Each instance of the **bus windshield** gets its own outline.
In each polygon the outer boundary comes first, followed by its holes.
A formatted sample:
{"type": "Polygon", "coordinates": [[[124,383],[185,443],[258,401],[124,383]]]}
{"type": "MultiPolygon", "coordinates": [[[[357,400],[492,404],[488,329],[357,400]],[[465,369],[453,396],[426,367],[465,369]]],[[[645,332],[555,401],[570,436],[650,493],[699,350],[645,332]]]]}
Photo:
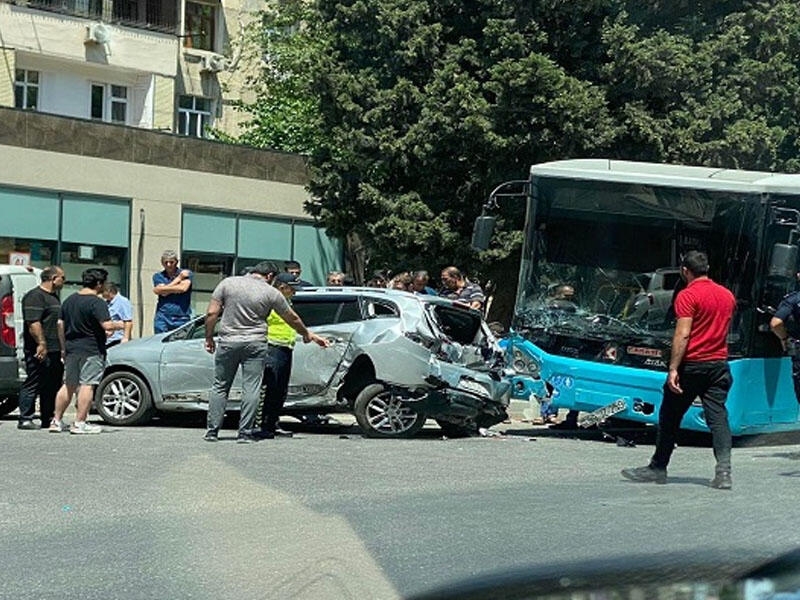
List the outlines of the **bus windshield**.
{"type": "Polygon", "coordinates": [[[609,344],[615,348],[622,344],[639,349],[635,365],[659,369],[666,368],[663,351],[670,347],[674,326],[673,295],[683,287],[678,266],[683,253],[695,249],[707,252],[712,266],[711,277],[735,292],[739,308],[728,340],[732,354],[745,355],[751,323],[745,316],[758,294],[754,284],[758,255],[757,251],[759,196],[685,188],[669,188],[638,184],[540,177],[533,180],[514,321],[514,328],[547,352],[595,360],[609,360],[609,344]]]}

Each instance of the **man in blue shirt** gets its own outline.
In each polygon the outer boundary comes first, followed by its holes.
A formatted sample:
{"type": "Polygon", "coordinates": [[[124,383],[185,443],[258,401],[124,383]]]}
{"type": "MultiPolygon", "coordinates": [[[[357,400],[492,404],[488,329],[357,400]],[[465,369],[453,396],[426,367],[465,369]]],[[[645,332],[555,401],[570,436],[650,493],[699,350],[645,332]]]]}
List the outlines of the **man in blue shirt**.
{"type": "Polygon", "coordinates": [[[173,250],[167,250],[162,254],[161,261],[164,270],[153,274],[153,291],[158,297],[154,325],[154,333],[162,333],[174,330],[190,320],[191,314],[191,291],[193,275],[189,269],[178,269],[178,256],[173,250]]]}
{"type": "Polygon", "coordinates": [[[133,312],[131,302],[119,293],[119,286],[115,283],[107,283],[103,292],[103,296],[107,303],[109,311],[112,321],[122,321],[124,324],[124,330],[116,330],[108,338],[106,344],[107,348],[130,341],[132,332],[133,322],[133,312]]]}

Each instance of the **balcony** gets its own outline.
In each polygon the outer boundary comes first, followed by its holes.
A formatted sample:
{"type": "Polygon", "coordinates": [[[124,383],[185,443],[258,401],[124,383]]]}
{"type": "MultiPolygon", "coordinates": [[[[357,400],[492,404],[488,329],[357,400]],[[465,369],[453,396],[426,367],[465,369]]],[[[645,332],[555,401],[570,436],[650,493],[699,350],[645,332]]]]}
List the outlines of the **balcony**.
{"type": "Polygon", "coordinates": [[[108,22],[136,28],[145,29],[174,34],[178,34],[178,2],[174,0],[103,0],[15,0],[14,4],[31,7],[35,9],[108,22]]]}

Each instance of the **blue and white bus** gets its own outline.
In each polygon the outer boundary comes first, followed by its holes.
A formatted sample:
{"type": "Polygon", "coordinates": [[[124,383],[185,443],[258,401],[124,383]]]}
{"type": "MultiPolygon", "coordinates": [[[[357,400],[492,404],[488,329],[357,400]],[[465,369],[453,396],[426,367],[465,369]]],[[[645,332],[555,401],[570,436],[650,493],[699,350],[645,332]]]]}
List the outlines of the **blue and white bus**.
{"type": "MultiPolygon", "coordinates": [[[[737,308],[729,334],[730,363],[734,381],[727,404],[731,428],[734,436],[800,429],[799,405],[791,380],[791,364],[769,326],[771,313],[786,293],[795,289],[800,235],[800,175],[794,175],[595,159],[578,159],[532,165],[528,181],[521,182],[527,206],[522,259],[508,355],[516,374],[513,396],[520,399],[549,397],[557,407],[582,411],[585,425],[610,417],[656,425],[668,363],[674,326],[673,295],[681,284],[678,267],[683,252],[694,249],[707,252],[711,266],[710,276],[736,294],[737,308]]],[[[681,422],[684,429],[708,431],[698,399],[681,422]]],[[[476,240],[486,237],[492,218],[485,216],[476,222],[476,240]]],[[[509,195],[501,185],[493,196],[509,195]]]]}

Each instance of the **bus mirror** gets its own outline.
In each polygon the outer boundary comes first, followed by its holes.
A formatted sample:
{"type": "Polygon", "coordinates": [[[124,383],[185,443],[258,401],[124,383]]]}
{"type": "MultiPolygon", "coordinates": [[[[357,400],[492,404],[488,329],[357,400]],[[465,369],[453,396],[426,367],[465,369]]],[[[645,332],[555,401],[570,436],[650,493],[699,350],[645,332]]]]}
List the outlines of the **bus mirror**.
{"type": "Polygon", "coordinates": [[[773,245],[768,270],[768,276],[774,278],[789,280],[794,279],[797,269],[797,263],[799,250],[797,245],[790,244],[777,243],[773,245]]]}
{"type": "Polygon", "coordinates": [[[481,215],[475,219],[471,245],[474,250],[486,250],[489,246],[493,233],[496,221],[496,217],[485,215],[481,215]]]}

